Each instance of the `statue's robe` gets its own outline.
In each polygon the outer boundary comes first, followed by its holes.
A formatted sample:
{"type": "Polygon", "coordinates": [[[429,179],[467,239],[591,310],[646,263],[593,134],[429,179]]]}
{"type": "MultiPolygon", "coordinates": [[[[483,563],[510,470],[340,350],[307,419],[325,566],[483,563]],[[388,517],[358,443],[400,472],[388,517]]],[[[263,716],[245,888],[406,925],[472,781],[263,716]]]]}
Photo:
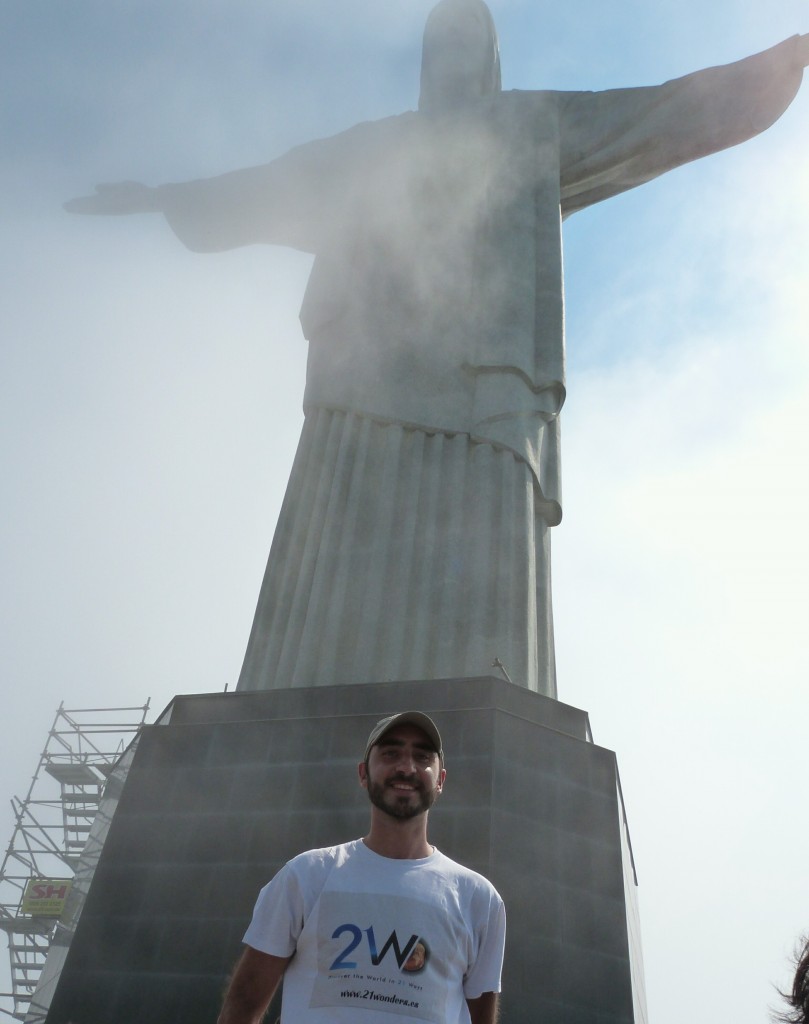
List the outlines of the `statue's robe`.
{"type": "Polygon", "coordinates": [[[447,114],[405,113],[298,147],[266,166],[161,189],[165,212],[176,233],[192,250],[215,251],[256,242],[284,244],[316,255],[300,318],[310,346],[303,432],[264,578],[238,688],[249,689],[485,675],[499,658],[514,682],[556,696],[551,603],[549,528],[561,520],[559,414],[565,396],[561,217],[652,179],[671,168],[743,141],[768,127],[789,106],[802,75],[795,37],[759,55],[653,87],[599,92],[508,92],[493,94],[447,114]]]}

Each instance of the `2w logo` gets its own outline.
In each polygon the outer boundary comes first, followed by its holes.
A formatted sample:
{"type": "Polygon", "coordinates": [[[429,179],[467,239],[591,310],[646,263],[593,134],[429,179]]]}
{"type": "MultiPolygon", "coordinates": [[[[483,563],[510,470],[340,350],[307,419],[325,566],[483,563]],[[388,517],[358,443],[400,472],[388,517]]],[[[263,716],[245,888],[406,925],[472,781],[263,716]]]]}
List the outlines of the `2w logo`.
{"type": "Polygon", "coordinates": [[[346,959],[361,945],[364,935],[367,941],[372,964],[376,967],[382,963],[388,953],[392,951],[399,968],[403,968],[413,952],[419,937],[414,933],[402,948],[395,930],[389,936],[379,952],[373,927],[362,930],[354,924],[345,923],[339,926],[330,937],[336,939],[347,933],[350,937],[349,941],[330,966],[329,971],[353,970],[358,967],[358,961],[346,959]]]}

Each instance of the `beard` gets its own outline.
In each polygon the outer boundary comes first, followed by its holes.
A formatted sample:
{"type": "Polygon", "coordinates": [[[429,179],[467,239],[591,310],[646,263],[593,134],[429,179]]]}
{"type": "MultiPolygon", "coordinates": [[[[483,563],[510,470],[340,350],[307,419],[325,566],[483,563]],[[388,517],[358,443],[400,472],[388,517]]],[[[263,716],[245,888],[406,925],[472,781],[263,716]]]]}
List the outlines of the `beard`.
{"type": "Polygon", "coordinates": [[[399,820],[408,820],[427,812],[435,802],[438,794],[436,790],[426,790],[419,782],[409,779],[405,780],[413,783],[417,788],[406,793],[400,792],[393,788],[393,783],[405,781],[404,777],[398,777],[384,783],[376,782],[369,778],[367,788],[370,801],[377,808],[390,816],[399,820]]]}

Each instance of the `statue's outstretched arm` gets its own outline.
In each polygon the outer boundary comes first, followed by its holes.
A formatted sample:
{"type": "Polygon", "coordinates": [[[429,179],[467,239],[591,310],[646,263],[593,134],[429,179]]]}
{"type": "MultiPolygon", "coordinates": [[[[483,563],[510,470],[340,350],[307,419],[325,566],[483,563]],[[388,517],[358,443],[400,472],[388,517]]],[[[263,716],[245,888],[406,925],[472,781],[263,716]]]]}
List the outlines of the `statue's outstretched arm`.
{"type": "Polygon", "coordinates": [[[97,185],[95,194],[73,199],[64,204],[64,209],[71,213],[91,215],[122,215],[151,212],[162,212],[159,189],[136,182],[127,181],[115,183],[106,183],[97,185]]]}
{"type": "Polygon", "coordinates": [[[768,128],[785,111],[798,91],[804,67],[809,63],[809,35],[794,36],[765,51],[729,65],[705,69],[658,86],[590,93],[561,94],[560,112],[562,205],[565,215],[636,186],[685,163],[743,142],[768,128]]]}
{"type": "Polygon", "coordinates": [[[64,204],[65,210],[74,214],[112,216],[146,213],[162,213],[183,243],[193,250],[203,252],[217,251],[262,241],[296,245],[305,249],[305,225],[319,218],[309,216],[317,195],[322,191],[303,168],[298,175],[284,172],[287,158],[282,158],[267,165],[234,172],[203,180],[150,186],[134,181],[98,184],[94,194],[73,199],[64,204]]]}
{"type": "Polygon", "coordinates": [[[338,224],[343,223],[351,206],[353,194],[362,183],[362,170],[379,147],[377,126],[385,121],[356,126],[331,138],[306,143],[264,165],[231,172],[203,180],[165,184],[153,187],[131,181],[98,185],[95,194],[71,200],[64,207],[71,213],[94,215],[120,215],[154,212],[163,213],[172,229],[187,247],[198,252],[214,252],[256,243],[280,244],[315,253],[338,224]]]}

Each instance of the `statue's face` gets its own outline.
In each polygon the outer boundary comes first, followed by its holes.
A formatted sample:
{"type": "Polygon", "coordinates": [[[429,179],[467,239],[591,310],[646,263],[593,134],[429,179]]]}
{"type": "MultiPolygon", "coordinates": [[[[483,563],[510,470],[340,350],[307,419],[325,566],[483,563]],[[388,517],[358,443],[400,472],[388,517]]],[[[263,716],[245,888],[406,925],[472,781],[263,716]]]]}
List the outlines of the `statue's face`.
{"type": "Polygon", "coordinates": [[[480,96],[487,69],[491,61],[491,43],[482,27],[477,20],[466,19],[462,24],[456,21],[443,26],[440,35],[436,38],[434,55],[430,65],[430,77],[437,92],[449,99],[480,96]]]}
{"type": "Polygon", "coordinates": [[[499,73],[496,38],[493,25],[484,14],[484,9],[471,4],[444,2],[432,13],[425,32],[422,73],[422,104],[433,108],[450,107],[499,89],[499,73]]]}

